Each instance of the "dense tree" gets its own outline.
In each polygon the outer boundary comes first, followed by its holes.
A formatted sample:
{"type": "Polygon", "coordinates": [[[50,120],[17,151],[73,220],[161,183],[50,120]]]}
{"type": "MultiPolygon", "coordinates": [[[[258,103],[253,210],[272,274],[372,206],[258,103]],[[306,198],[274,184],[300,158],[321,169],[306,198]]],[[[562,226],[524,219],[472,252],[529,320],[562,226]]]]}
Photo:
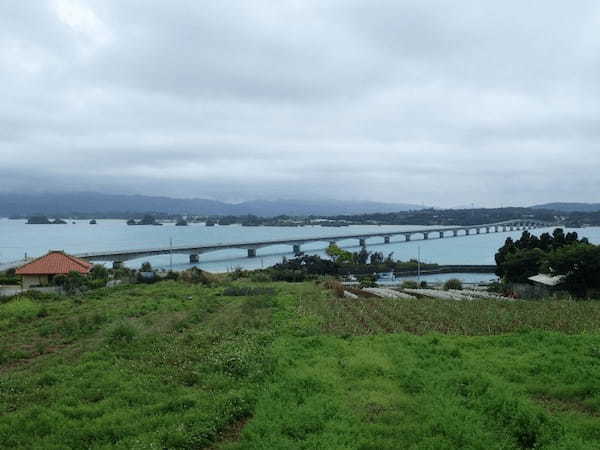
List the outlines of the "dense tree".
{"type": "Polygon", "coordinates": [[[600,289],[600,246],[591,245],[586,237],[580,239],[576,232],[565,233],[563,229],[557,228],[551,234],[545,233],[537,237],[525,231],[517,241],[507,238],[504,245],[498,251],[495,256],[497,267],[496,273],[506,281],[519,283],[527,282],[528,278],[540,272],[544,272],[554,275],[563,275],[564,279],[561,285],[573,295],[579,297],[588,297],[590,290],[600,289]]]}
{"type": "Polygon", "coordinates": [[[565,276],[564,280],[562,284],[569,292],[578,297],[587,297],[590,290],[600,289],[600,246],[580,242],[565,246],[553,251],[548,257],[547,262],[548,269],[552,274],[565,276]]]}
{"type": "Polygon", "coordinates": [[[516,252],[508,254],[502,266],[504,278],[509,281],[519,283],[524,283],[528,282],[528,278],[539,273],[545,258],[548,255],[539,248],[533,248],[531,249],[522,249],[516,252]]]}
{"type": "Polygon", "coordinates": [[[383,253],[379,252],[373,252],[370,256],[370,264],[375,265],[383,264],[384,262],[384,258],[383,253]]]}
{"type": "Polygon", "coordinates": [[[356,255],[356,259],[357,263],[363,265],[368,263],[370,253],[363,247],[356,255]]]}
{"type": "Polygon", "coordinates": [[[552,234],[544,233],[538,237],[525,230],[519,239],[514,241],[510,237],[506,239],[505,243],[498,251],[495,256],[496,266],[497,264],[496,274],[505,280],[511,282],[525,282],[529,276],[534,275],[540,271],[543,262],[546,256],[552,251],[575,244],[587,244],[590,242],[585,238],[579,239],[577,232],[564,233],[564,229],[556,228],[552,234]]]}
{"type": "Polygon", "coordinates": [[[352,262],[353,257],[352,253],[344,250],[335,244],[330,244],[326,250],[326,254],[331,258],[334,263],[352,262]]]}
{"type": "Polygon", "coordinates": [[[311,276],[326,275],[336,275],[338,272],[338,266],[334,261],[321,258],[316,255],[305,255],[290,260],[284,259],[281,263],[276,265],[269,269],[271,276],[274,280],[287,281],[303,281],[311,276]]]}
{"type": "Polygon", "coordinates": [[[68,294],[73,294],[81,290],[85,286],[86,282],[85,276],[78,272],[74,271],[70,271],[67,275],[58,275],[54,277],[54,284],[62,287],[64,291],[68,294]]]}
{"type": "Polygon", "coordinates": [[[109,276],[109,273],[107,268],[102,265],[98,264],[97,264],[92,267],[92,268],[90,272],[90,277],[95,280],[108,280],[109,276]]]}

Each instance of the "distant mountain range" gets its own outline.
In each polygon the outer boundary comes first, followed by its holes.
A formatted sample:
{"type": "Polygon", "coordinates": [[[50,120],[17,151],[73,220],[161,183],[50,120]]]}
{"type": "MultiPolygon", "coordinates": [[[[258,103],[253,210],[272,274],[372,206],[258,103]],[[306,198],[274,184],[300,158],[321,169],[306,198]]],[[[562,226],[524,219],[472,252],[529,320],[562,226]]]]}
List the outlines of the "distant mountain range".
{"type": "Polygon", "coordinates": [[[593,212],[600,211],[600,203],[588,203],[566,202],[557,202],[553,203],[549,203],[531,206],[535,209],[544,209],[558,211],[566,213],[577,212],[593,212]]]}
{"type": "Polygon", "coordinates": [[[111,215],[120,216],[127,213],[135,214],[146,213],[209,215],[254,215],[268,217],[283,215],[305,216],[310,215],[329,215],[382,213],[424,209],[424,206],[400,203],[396,204],[361,201],[307,200],[255,200],[235,204],[205,199],[182,199],[154,196],[132,195],[118,195],[87,192],[79,193],[54,193],[32,194],[0,193],[0,217],[40,215],[68,217],[78,214],[97,214],[107,217],[111,215]]]}

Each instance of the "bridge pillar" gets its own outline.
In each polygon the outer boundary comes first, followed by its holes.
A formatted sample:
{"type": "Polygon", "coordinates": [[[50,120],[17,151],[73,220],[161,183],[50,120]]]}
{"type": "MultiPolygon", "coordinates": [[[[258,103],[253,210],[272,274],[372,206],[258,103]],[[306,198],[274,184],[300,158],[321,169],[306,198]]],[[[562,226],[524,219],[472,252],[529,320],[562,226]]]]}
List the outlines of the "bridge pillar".
{"type": "Polygon", "coordinates": [[[479,227],[477,228],[476,229],[476,234],[480,234],[481,230],[479,227]]]}
{"type": "Polygon", "coordinates": [[[112,267],[114,270],[119,269],[123,267],[123,262],[121,261],[113,261],[112,267]]]}
{"type": "Polygon", "coordinates": [[[391,239],[390,236],[385,236],[384,238],[384,242],[385,244],[389,244],[391,239]]]}
{"type": "Polygon", "coordinates": [[[189,256],[189,260],[190,264],[195,264],[199,263],[199,255],[197,254],[190,254],[189,256]]]}
{"type": "Polygon", "coordinates": [[[442,231],[440,232],[439,233],[439,238],[442,239],[444,238],[444,232],[442,231]]]}
{"type": "Polygon", "coordinates": [[[486,233],[488,233],[489,235],[490,231],[490,227],[486,227],[486,233]]]}
{"type": "Polygon", "coordinates": [[[366,239],[361,239],[363,238],[359,239],[359,246],[364,247],[366,247],[366,239]]]}
{"type": "Polygon", "coordinates": [[[411,241],[411,236],[412,235],[408,234],[403,235],[405,236],[405,240],[406,242],[411,241]]]}
{"type": "Polygon", "coordinates": [[[293,254],[297,256],[301,254],[301,246],[298,244],[294,244],[293,247],[293,254]]]}
{"type": "Polygon", "coordinates": [[[249,249],[247,250],[248,258],[252,258],[256,257],[256,249],[249,249]]]}
{"type": "Polygon", "coordinates": [[[423,238],[424,240],[428,240],[429,238],[429,233],[423,233],[423,238]]]}
{"type": "Polygon", "coordinates": [[[453,230],[453,236],[456,237],[458,236],[458,230],[453,230]]]}
{"type": "Polygon", "coordinates": [[[514,227],[512,226],[509,227],[510,231],[514,231],[514,227]]]}

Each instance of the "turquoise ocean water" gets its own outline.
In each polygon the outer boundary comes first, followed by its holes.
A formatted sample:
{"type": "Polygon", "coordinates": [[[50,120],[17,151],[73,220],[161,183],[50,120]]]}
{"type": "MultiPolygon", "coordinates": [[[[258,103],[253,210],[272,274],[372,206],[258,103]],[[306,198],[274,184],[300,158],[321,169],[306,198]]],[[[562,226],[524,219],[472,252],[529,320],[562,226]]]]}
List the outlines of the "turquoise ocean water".
{"type": "MultiPolygon", "coordinates": [[[[174,245],[205,244],[326,236],[433,228],[440,227],[412,226],[353,226],[337,228],[316,226],[304,227],[243,227],[238,225],[207,227],[201,224],[192,224],[186,227],[178,227],[169,223],[162,226],[127,226],[123,220],[99,220],[97,225],[91,225],[86,221],[78,221],[64,225],[26,225],[23,220],[0,219],[0,263],[22,259],[24,255],[39,256],[50,250],[64,250],[71,253],[169,246],[170,239],[174,245]]],[[[382,244],[383,238],[374,238],[367,240],[368,250],[382,252],[386,255],[393,252],[394,259],[406,260],[416,258],[420,250],[421,261],[445,264],[494,264],[494,254],[508,236],[519,238],[521,231],[485,234],[451,238],[437,239],[432,236],[428,241],[414,240],[405,243],[402,236],[395,237],[390,244],[382,244]]],[[[234,249],[200,255],[199,267],[208,271],[223,272],[238,267],[249,269],[264,267],[280,262],[283,257],[292,257],[291,246],[284,245],[258,249],[256,258],[246,258],[246,250],[234,249]]],[[[127,262],[128,266],[135,267],[146,261],[152,262],[153,267],[171,268],[171,256],[164,255],[127,262]]],[[[573,229],[594,243],[600,244],[600,227],[573,229]]],[[[191,267],[188,256],[173,254],[172,264],[173,270],[181,270],[191,267]]],[[[301,249],[306,253],[323,255],[327,242],[304,244],[301,249]]],[[[337,243],[351,251],[359,251],[357,240],[342,240],[337,243]]],[[[489,280],[492,275],[487,274],[461,275],[465,281],[489,280]]],[[[539,234],[553,229],[537,229],[530,232],[539,234]]]]}

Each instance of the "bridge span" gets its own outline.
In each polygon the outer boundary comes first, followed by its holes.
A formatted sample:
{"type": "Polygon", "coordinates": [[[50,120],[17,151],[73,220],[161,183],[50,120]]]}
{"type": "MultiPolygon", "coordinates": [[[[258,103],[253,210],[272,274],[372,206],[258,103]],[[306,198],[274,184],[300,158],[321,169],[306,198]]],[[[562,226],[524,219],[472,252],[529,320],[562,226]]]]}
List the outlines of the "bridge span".
{"type": "Polygon", "coordinates": [[[421,240],[427,240],[431,237],[442,239],[448,237],[454,237],[523,230],[551,226],[552,224],[535,220],[513,220],[490,224],[429,229],[377,232],[357,234],[284,239],[259,241],[175,246],[140,249],[120,250],[97,252],[81,253],[74,255],[80,258],[95,262],[106,261],[113,262],[113,267],[119,267],[126,261],[147,257],[172,254],[184,254],[189,255],[190,264],[199,263],[201,254],[228,249],[245,249],[249,258],[257,257],[257,249],[279,245],[290,245],[294,254],[299,256],[303,244],[315,242],[327,242],[331,244],[347,240],[357,240],[360,247],[366,247],[367,239],[379,237],[383,239],[382,243],[386,244],[391,243],[393,237],[401,236],[403,240],[393,242],[404,242],[413,240],[414,236],[421,235],[421,240]]]}

